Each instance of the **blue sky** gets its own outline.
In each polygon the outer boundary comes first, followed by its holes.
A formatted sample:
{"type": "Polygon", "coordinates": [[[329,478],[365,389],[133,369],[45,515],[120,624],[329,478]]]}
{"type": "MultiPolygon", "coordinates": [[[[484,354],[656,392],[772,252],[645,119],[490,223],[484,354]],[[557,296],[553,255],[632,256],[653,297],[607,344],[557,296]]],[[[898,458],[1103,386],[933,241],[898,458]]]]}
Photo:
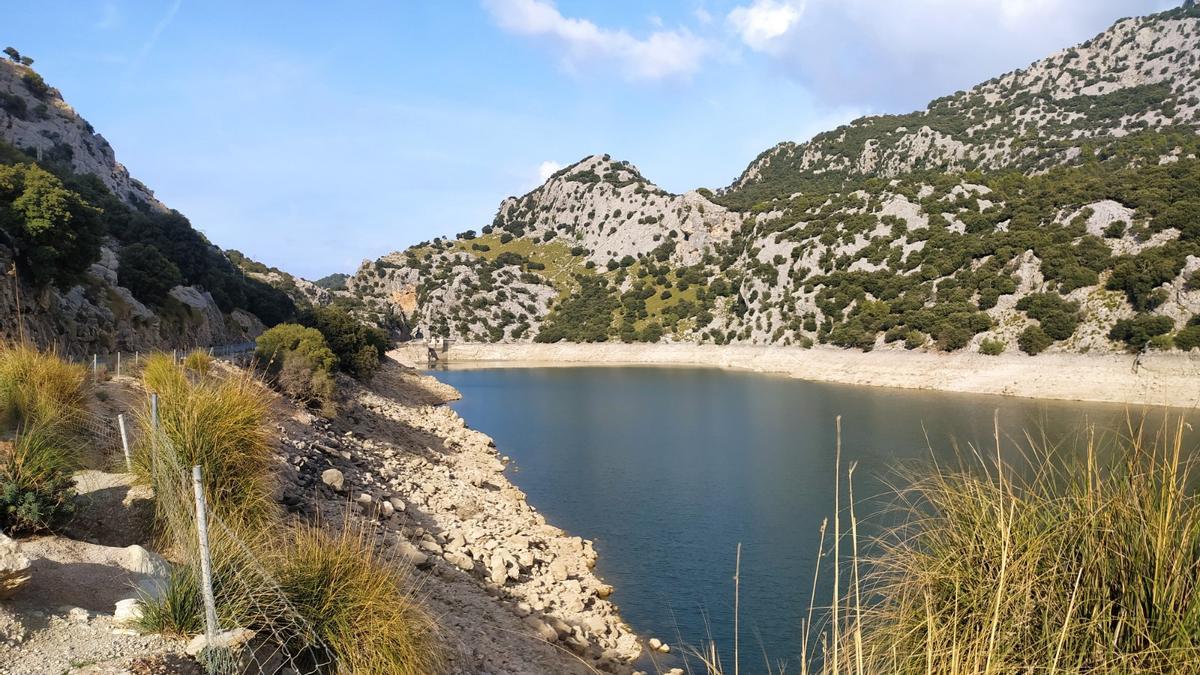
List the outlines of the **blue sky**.
{"type": "Polygon", "coordinates": [[[865,113],[904,112],[1095,35],[1118,18],[1177,5],[1171,0],[661,0],[596,2],[537,0],[346,1],[338,2],[184,0],[44,0],[8,7],[0,39],[36,59],[35,67],[112,143],[121,162],[218,244],[307,277],[354,270],[360,262],[435,236],[489,224],[501,199],[536,187],[540,174],[597,152],[634,162],[649,179],[672,191],[727,185],[761,151],[782,140],[799,140],[865,113]]]}

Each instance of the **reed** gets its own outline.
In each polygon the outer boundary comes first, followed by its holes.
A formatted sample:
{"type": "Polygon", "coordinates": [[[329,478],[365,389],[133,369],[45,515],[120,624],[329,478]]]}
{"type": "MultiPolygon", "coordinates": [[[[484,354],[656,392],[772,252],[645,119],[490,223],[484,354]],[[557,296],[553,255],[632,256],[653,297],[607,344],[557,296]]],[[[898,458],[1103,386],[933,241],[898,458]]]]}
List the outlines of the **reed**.
{"type": "MultiPolygon", "coordinates": [[[[901,467],[890,522],[901,523],[864,542],[853,506],[853,466],[847,478],[850,496],[848,527],[835,517],[830,547],[822,525],[820,555],[849,548],[845,557],[835,556],[825,564],[837,571],[832,606],[812,607],[801,627],[800,675],[1054,673],[1200,673],[1200,499],[1197,494],[1196,460],[1183,448],[1186,424],[1181,418],[1152,428],[1145,419],[1105,433],[1089,430],[1084,448],[1066,448],[1027,436],[1017,444],[1017,460],[1006,460],[998,424],[994,448],[965,451],[956,466],[932,465],[901,467]]],[[[720,675],[725,671],[714,644],[692,652],[704,673],[720,675]]],[[[783,672],[767,662],[768,672],[783,672]]]]}

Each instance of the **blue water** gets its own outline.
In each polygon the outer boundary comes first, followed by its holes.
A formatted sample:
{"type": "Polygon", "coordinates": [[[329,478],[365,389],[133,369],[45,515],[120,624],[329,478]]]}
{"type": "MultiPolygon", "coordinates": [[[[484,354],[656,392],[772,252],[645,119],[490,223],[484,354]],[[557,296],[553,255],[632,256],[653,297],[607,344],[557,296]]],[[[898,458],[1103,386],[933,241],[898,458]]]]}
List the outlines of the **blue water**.
{"type": "MultiPolygon", "coordinates": [[[[732,650],[733,582],[737,544],[742,544],[740,605],[742,673],[765,672],[763,653],[797,671],[801,621],[808,611],[821,524],[834,510],[836,418],[842,416],[842,494],[845,507],[846,472],[853,463],[857,514],[867,532],[887,518],[877,514],[885,504],[898,462],[954,461],[972,446],[994,455],[993,414],[998,411],[1003,436],[1019,437],[1027,430],[1074,448],[1081,440],[1086,421],[1110,428],[1127,418],[1125,407],[820,384],[773,376],[706,369],[576,368],[454,370],[433,373],[463,393],[455,408],[471,426],[493,437],[501,453],[515,460],[509,475],[551,523],[596,543],[599,574],[617,589],[613,597],[623,616],[640,635],[698,646],[712,637],[727,658],[732,650]]],[[[827,577],[819,586],[817,605],[828,604],[832,589],[827,577]]],[[[1013,455],[1012,442],[1005,440],[1005,455],[1013,455]]]]}

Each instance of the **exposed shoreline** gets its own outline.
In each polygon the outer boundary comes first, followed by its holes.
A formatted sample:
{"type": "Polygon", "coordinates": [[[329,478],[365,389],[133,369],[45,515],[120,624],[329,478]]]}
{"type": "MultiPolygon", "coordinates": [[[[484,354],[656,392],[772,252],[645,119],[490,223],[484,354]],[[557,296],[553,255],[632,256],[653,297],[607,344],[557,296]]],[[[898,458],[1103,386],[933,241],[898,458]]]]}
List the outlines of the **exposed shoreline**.
{"type": "MultiPolygon", "coordinates": [[[[578,343],[537,344],[533,343],[492,344],[455,343],[450,348],[447,361],[455,367],[504,367],[623,366],[633,365],[710,367],[779,374],[805,380],[860,385],[1035,398],[1189,408],[1200,406],[1200,354],[1144,353],[1134,370],[1135,356],[1128,354],[1045,353],[1035,357],[1011,352],[992,357],[976,353],[943,353],[885,349],[867,352],[825,347],[808,348],[741,345],[578,343]]],[[[424,343],[399,348],[394,353],[404,361],[417,365],[425,364],[424,343]]]]}

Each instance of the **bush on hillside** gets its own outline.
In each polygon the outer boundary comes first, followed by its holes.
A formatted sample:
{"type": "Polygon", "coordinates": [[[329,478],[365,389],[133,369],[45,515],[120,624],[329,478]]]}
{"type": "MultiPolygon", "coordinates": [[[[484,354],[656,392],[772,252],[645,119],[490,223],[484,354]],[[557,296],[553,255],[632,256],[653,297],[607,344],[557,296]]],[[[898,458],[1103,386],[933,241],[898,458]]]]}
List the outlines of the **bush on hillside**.
{"type": "Polygon", "coordinates": [[[1148,314],[1140,314],[1130,318],[1117,321],[1109,332],[1109,339],[1124,343],[1129,351],[1135,352],[1140,351],[1148,346],[1153,338],[1168,334],[1174,327],[1174,321],[1168,317],[1148,314]]]}
{"type": "Polygon", "coordinates": [[[979,350],[982,354],[990,356],[997,356],[1004,352],[1006,345],[1004,341],[996,339],[987,338],[981,341],[979,350]]]}
{"type": "Polygon", "coordinates": [[[1029,326],[1022,331],[1018,338],[1018,347],[1024,352],[1032,356],[1041,353],[1053,343],[1053,339],[1039,326],[1029,326]]]}
{"type": "Polygon", "coordinates": [[[385,331],[363,324],[348,313],[345,309],[330,306],[314,308],[303,313],[300,318],[300,324],[319,331],[336,357],[338,369],[361,381],[368,381],[379,368],[391,342],[385,331]]]}
{"type": "Polygon", "coordinates": [[[159,252],[154,246],[146,244],[133,244],[123,248],[120,253],[118,275],[118,283],[131,291],[136,299],[153,307],[158,307],[164,302],[173,288],[181,284],[183,280],[178,267],[159,252]]]}
{"type": "Polygon", "coordinates": [[[324,337],[318,330],[294,324],[280,324],[263,333],[257,340],[256,357],[260,365],[281,390],[298,400],[317,405],[327,412],[332,414],[335,389],[332,373],[338,359],[330,349],[324,337]]]}

